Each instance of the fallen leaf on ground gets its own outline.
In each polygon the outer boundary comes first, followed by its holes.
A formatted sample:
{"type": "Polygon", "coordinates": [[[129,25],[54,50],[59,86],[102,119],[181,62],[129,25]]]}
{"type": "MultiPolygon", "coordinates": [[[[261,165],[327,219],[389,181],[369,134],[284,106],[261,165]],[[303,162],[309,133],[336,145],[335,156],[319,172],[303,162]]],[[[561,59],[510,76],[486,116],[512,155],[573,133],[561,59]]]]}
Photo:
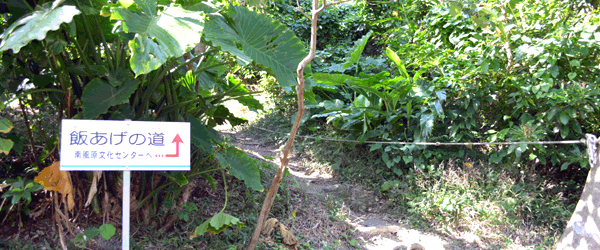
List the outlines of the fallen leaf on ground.
{"type": "Polygon", "coordinates": [[[57,191],[63,195],[63,203],[66,203],[70,212],[75,204],[74,199],[74,195],[70,176],[67,171],[60,171],[60,163],[57,161],[51,165],[43,169],[33,180],[45,187],[43,188],[50,191],[57,191]]]}
{"type": "Polygon", "coordinates": [[[271,218],[266,221],[261,233],[262,233],[262,235],[268,236],[278,224],[278,220],[275,218],[271,218]]]}
{"type": "Polygon", "coordinates": [[[298,242],[298,240],[288,228],[284,225],[280,223],[280,232],[283,238],[283,240],[284,244],[289,245],[296,245],[298,242]]]}

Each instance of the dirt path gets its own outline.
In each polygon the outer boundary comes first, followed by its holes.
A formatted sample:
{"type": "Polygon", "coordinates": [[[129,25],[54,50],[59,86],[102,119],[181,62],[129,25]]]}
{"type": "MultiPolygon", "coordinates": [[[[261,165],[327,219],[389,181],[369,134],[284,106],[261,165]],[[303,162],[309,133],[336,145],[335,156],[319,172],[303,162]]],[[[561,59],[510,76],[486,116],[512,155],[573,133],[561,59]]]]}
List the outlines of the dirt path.
{"type": "MultiPolygon", "coordinates": [[[[291,210],[295,211],[295,217],[287,219],[283,218],[277,218],[289,227],[295,235],[302,235],[301,243],[307,243],[312,249],[411,249],[477,249],[477,235],[471,239],[461,238],[448,238],[414,229],[401,221],[394,219],[391,202],[378,199],[376,195],[358,185],[340,183],[329,175],[315,173],[307,174],[307,166],[314,162],[309,159],[292,151],[289,167],[290,175],[284,180],[291,184],[287,186],[293,197],[290,204],[291,210]]],[[[284,146],[268,140],[268,133],[253,128],[239,129],[233,129],[227,126],[223,126],[218,128],[232,144],[243,150],[250,156],[256,159],[270,163],[277,167],[280,149],[284,146]]],[[[257,118],[255,113],[240,109],[234,102],[229,109],[240,113],[236,114],[252,121],[257,118]]],[[[270,180],[272,176],[262,176],[270,180]]]]}

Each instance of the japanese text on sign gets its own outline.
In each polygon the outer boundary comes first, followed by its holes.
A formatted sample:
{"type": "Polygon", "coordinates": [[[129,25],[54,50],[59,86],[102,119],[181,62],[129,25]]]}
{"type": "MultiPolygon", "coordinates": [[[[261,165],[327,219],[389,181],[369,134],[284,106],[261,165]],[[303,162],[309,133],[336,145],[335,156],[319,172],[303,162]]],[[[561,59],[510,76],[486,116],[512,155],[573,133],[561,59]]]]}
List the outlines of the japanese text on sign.
{"type": "Polygon", "coordinates": [[[118,170],[122,169],[145,170],[189,170],[190,130],[190,123],[174,122],[110,121],[82,120],[63,120],[61,131],[61,170],[118,170]]]}

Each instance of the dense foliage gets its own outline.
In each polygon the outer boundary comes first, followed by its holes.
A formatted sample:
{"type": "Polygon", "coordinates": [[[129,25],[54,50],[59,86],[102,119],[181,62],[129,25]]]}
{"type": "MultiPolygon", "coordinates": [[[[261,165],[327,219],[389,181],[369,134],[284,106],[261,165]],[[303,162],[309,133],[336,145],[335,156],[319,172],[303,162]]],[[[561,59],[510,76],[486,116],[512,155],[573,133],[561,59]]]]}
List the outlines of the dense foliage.
{"type": "MultiPolygon", "coordinates": [[[[259,79],[269,91],[291,94],[296,81],[295,71],[309,39],[310,23],[298,9],[308,13],[310,1],[274,2],[250,1],[255,10],[233,3],[186,0],[149,0],[31,1],[9,0],[0,3],[2,35],[0,45],[0,168],[2,197],[13,206],[0,206],[0,213],[16,221],[42,187],[29,179],[59,159],[59,129],[61,119],[83,119],[169,121],[189,121],[192,128],[192,172],[139,172],[133,173],[132,208],[146,224],[155,219],[167,228],[199,208],[185,205],[194,180],[202,176],[215,187],[214,174],[231,175],[244,182],[249,189],[262,192],[261,169],[241,151],[227,144],[212,127],[228,122],[234,126],[245,123],[222,104],[233,98],[254,111],[263,108],[245,85],[259,79]]],[[[388,2],[361,2],[331,6],[320,14],[317,56],[307,71],[307,109],[305,121],[312,133],[328,127],[344,138],[355,140],[469,142],[577,140],[600,131],[600,62],[597,58],[600,47],[600,11],[589,1],[557,0],[539,1],[517,0],[451,1],[404,0],[388,2]]],[[[524,218],[560,231],[576,199],[581,177],[586,173],[587,159],[583,145],[524,145],[473,147],[434,147],[373,144],[356,148],[371,153],[376,171],[345,169],[379,181],[381,190],[416,214],[450,223],[478,216],[493,224],[524,218]],[[553,174],[542,177],[559,178],[560,190],[528,184],[523,180],[540,172],[553,174]],[[547,218],[536,218],[523,212],[529,210],[549,211],[547,218]],[[464,182],[471,170],[475,180],[464,182]],[[516,211],[512,217],[500,211],[516,211]]],[[[116,172],[95,173],[73,172],[66,175],[72,191],[43,186],[66,195],[91,194],[77,199],[72,215],[91,205],[93,213],[106,219],[112,212],[109,198],[119,197],[121,176],[116,172]]],[[[231,225],[244,226],[243,220],[223,212],[224,208],[192,231],[191,238],[210,232],[219,232],[231,225]]],[[[105,234],[113,228],[90,229],[89,235],[105,234]]],[[[284,110],[294,97],[277,99],[284,110]]],[[[344,164],[343,158],[336,155],[338,167],[344,164]]],[[[67,201],[64,214],[73,208],[67,201]]],[[[80,239],[76,244],[85,247],[86,243],[80,239]]],[[[227,182],[223,180],[226,202],[227,182]]]]}
{"type": "MultiPolygon", "coordinates": [[[[352,42],[334,41],[335,44],[348,44],[342,48],[324,45],[313,64],[311,105],[305,123],[308,132],[320,136],[359,140],[415,142],[500,142],[581,140],[585,133],[598,134],[600,87],[598,51],[600,39],[599,21],[600,13],[595,5],[585,1],[552,0],[548,1],[434,1],[406,0],[394,2],[371,2],[352,6],[353,12],[361,12],[360,26],[367,28],[352,42]]],[[[353,182],[360,179],[377,187],[400,207],[406,207],[411,216],[421,216],[431,221],[444,223],[439,227],[459,229],[478,223],[476,232],[484,233],[518,225],[547,229],[544,244],[531,239],[528,244],[552,246],[553,239],[560,235],[576,203],[589,168],[584,144],[563,145],[455,146],[433,146],[362,144],[358,143],[350,155],[318,156],[328,158],[341,179],[353,182]]],[[[344,144],[316,149],[325,152],[339,152],[344,144]]],[[[327,33],[331,27],[322,26],[320,30],[327,33]]]]}
{"type": "MultiPolygon", "coordinates": [[[[355,56],[361,54],[364,45],[358,43],[342,67],[312,76],[315,81],[328,86],[317,86],[318,102],[311,111],[314,119],[323,119],[339,129],[357,132],[354,138],[384,140],[466,142],[527,141],[581,139],[585,133],[598,133],[599,101],[600,96],[598,70],[598,12],[585,2],[561,1],[547,1],[535,4],[525,1],[474,3],[437,3],[425,1],[409,1],[390,5],[382,10],[376,8],[377,13],[385,12],[392,17],[372,23],[372,27],[382,30],[381,26],[387,27],[380,40],[380,45],[385,45],[386,55],[395,68],[387,71],[369,72],[359,67],[351,71],[345,70],[350,64],[375,60],[368,56],[357,61],[355,56]]],[[[486,149],[486,156],[478,155],[491,163],[522,161],[526,166],[543,165],[561,165],[563,170],[572,164],[586,167],[587,163],[582,146],[539,146],[514,145],[507,147],[493,147],[486,149]]],[[[477,153],[458,147],[448,150],[425,150],[420,146],[385,146],[381,158],[395,172],[407,166],[427,166],[431,160],[472,157],[477,153]]],[[[372,145],[374,151],[382,145],[372,145]]]]}
{"type": "MultiPolygon", "coordinates": [[[[166,230],[179,218],[194,186],[194,180],[202,176],[214,185],[213,173],[223,175],[229,174],[243,181],[251,190],[262,191],[259,168],[245,153],[227,144],[212,127],[227,122],[235,126],[246,121],[233,115],[222,103],[233,98],[251,109],[262,109],[261,105],[233,73],[251,63],[264,65],[283,87],[296,85],[295,67],[305,54],[303,45],[297,37],[280,23],[236,4],[195,1],[161,1],[151,0],[117,1],[95,0],[91,1],[7,1],[0,4],[5,13],[0,18],[3,32],[0,38],[1,65],[0,95],[4,118],[0,120],[0,144],[2,176],[12,179],[3,180],[0,187],[10,189],[3,196],[14,205],[0,207],[7,218],[15,204],[30,204],[32,192],[41,189],[34,182],[11,178],[32,175],[59,159],[59,124],[62,119],[88,119],[160,121],[190,121],[192,133],[191,172],[133,172],[132,206],[134,214],[147,223],[159,219],[166,230]],[[23,150],[24,145],[30,146],[29,150],[23,150]],[[159,214],[154,219],[150,214],[159,214]]],[[[61,183],[44,183],[44,189],[58,191],[68,197],[63,214],[73,214],[92,204],[93,210],[98,216],[115,218],[109,200],[120,196],[121,175],[117,172],[60,172],[61,183]],[[72,198],[77,194],[89,194],[89,196],[72,198]]],[[[224,213],[223,209],[192,233],[195,237],[207,231],[219,232],[231,225],[244,225],[239,219],[224,213]]],[[[47,167],[45,176],[52,176],[59,168],[47,167]]]]}

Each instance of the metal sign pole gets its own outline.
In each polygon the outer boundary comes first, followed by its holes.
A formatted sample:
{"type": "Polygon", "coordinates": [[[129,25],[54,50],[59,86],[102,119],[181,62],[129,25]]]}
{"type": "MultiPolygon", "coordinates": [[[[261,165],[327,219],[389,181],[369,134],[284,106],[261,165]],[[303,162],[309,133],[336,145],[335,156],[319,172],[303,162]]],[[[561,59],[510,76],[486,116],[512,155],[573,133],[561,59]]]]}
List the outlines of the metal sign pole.
{"type": "MultiPolygon", "coordinates": [[[[126,170],[123,171],[123,188],[122,211],[122,250],[129,250],[130,223],[130,185],[131,173],[128,166],[126,166],[126,170]]],[[[125,121],[131,121],[131,119],[125,119],[125,121]]]]}
{"type": "Polygon", "coordinates": [[[123,193],[122,216],[122,250],[129,250],[129,245],[130,223],[130,182],[131,170],[123,170],[123,193]]]}

